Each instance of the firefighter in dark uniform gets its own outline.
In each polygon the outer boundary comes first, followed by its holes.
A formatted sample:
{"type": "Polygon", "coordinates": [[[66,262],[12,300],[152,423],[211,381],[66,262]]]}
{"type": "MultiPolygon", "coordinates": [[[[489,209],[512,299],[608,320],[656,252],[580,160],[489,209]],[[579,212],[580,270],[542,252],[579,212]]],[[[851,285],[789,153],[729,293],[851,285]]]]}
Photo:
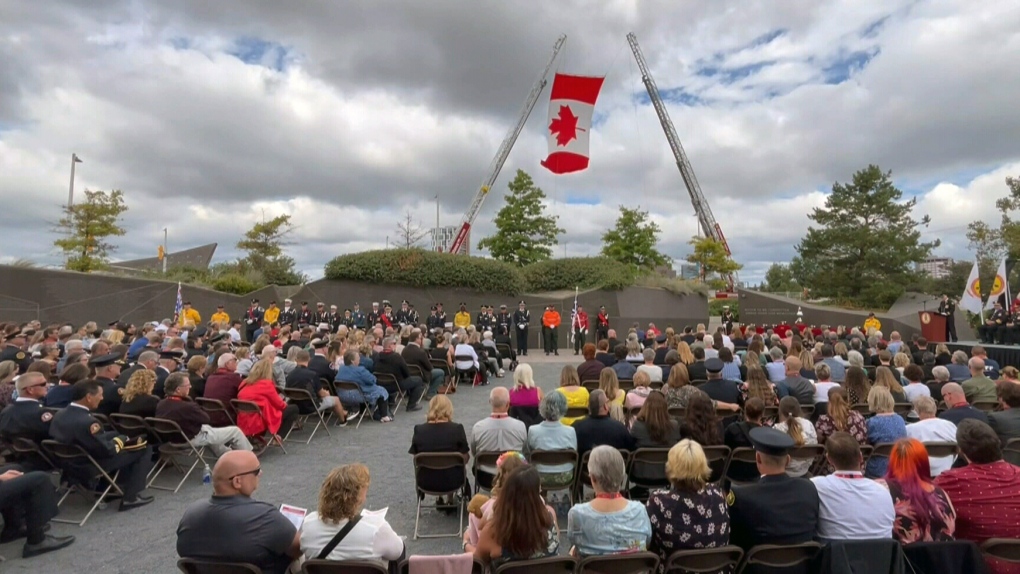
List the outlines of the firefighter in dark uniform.
{"type": "MultiPolygon", "coordinates": [[[[45,397],[48,387],[47,380],[42,373],[33,372],[20,376],[15,385],[19,397],[0,412],[0,438],[9,443],[19,438],[27,439],[38,445],[44,440],[49,439],[49,427],[54,414],[43,407],[40,401],[45,397]]],[[[37,470],[50,471],[51,465],[39,455],[19,455],[15,457],[25,471],[37,470]]]]}
{"type": "Polygon", "coordinates": [[[726,335],[731,335],[734,319],[734,315],[729,306],[724,306],[723,311],[721,317],[721,321],[724,327],[726,335]]]}
{"type": "Polygon", "coordinates": [[[394,316],[392,305],[388,300],[383,300],[383,312],[379,317],[379,321],[383,326],[385,328],[399,328],[399,327],[394,316]]]}
{"type": "MultiPolygon", "coordinates": [[[[101,414],[108,415],[119,411],[121,400],[118,392],[120,388],[116,381],[119,376],[122,366],[119,353],[110,354],[93,357],[89,360],[89,365],[95,368],[95,375],[94,380],[100,384],[105,391],[104,400],[93,408],[101,414]]],[[[160,353],[162,359],[168,351],[164,351],[160,353]]]]}
{"type": "Polygon", "coordinates": [[[336,305],[330,305],[330,312],[327,314],[326,321],[329,327],[329,331],[332,333],[338,332],[339,326],[343,324],[343,317],[338,313],[338,309],[336,305]]]}
{"type": "Polygon", "coordinates": [[[245,324],[246,334],[245,340],[250,343],[254,341],[254,333],[261,327],[265,311],[259,304],[259,299],[252,299],[250,308],[246,311],[244,320],[245,324]]]}
{"type": "Polygon", "coordinates": [[[413,304],[409,304],[407,314],[408,324],[414,327],[418,326],[420,320],[419,313],[415,309],[413,304]]]}
{"type": "Polygon", "coordinates": [[[444,310],[442,302],[437,302],[436,305],[437,315],[441,321],[440,326],[444,328],[447,321],[447,315],[444,310]]]}
{"type": "MultiPolygon", "coordinates": [[[[608,340],[609,324],[609,317],[604,305],[599,307],[599,312],[596,319],[596,324],[595,328],[596,332],[596,343],[602,340],[608,340]]],[[[609,352],[613,352],[611,348],[609,352]]]]}
{"type": "Polygon", "coordinates": [[[291,326],[293,329],[297,316],[297,312],[292,306],[292,300],[288,298],[284,302],[284,306],[280,311],[277,321],[281,327],[286,326],[291,326]]]}
{"type": "Polygon", "coordinates": [[[819,496],[813,483],[809,479],[789,477],[785,471],[790,459],[787,452],[795,446],[793,439],[787,434],[769,427],[756,427],[749,432],[749,438],[756,452],[756,463],[761,476],[758,483],[740,486],[734,485],[727,499],[730,517],[731,531],[730,542],[746,550],[761,544],[773,544],[786,545],[813,541],[817,527],[819,512],[819,496]]]}
{"type": "Polygon", "coordinates": [[[409,309],[409,304],[407,300],[403,300],[401,303],[401,308],[395,313],[394,318],[395,322],[401,327],[412,323],[410,322],[409,309]]]}
{"type": "Polygon", "coordinates": [[[511,316],[508,312],[505,303],[500,306],[500,311],[496,316],[495,320],[494,335],[510,335],[510,326],[512,322],[511,316]]]}
{"type": "Polygon", "coordinates": [[[426,319],[426,326],[429,331],[433,331],[436,329],[443,329],[445,322],[439,315],[437,306],[433,305],[430,310],[430,315],[426,319]]]}
{"type": "Polygon", "coordinates": [[[527,356],[528,346],[528,328],[530,321],[530,312],[526,307],[526,303],[523,300],[519,302],[518,310],[513,313],[513,322],[515,334],[517,350],[517,354],[523,356],[527,356]]]}
{"type": "Polygon", "coordinates": [[[368,313],[366,317],[367,329],[373,328],[376,324],[380,322],[381,313],[378,302],[372,302],[372,310],[368,313]]]}
{"type": "MultiPolygon", "coordinates": [[[[129,510],[152,502],[153,497],[139,494],[145,487],[147,474],[151,468],[152,450],[146,443],[144,437],[132,439],[115,431],[106,431],[101,423],[91,415],[90,411],[96,408],[103,400],[103,387],[95,381],[85,380],[75,384],[72,389],[72,403],[54,415],[50,425],[50,436],[59,443],[79,446],[86,452],[111,476],[120,470],[118,482],[123,492],[119,510],[129,510]]],[[[87,477],[95,474],[90,461],[76,461],[63,467],[74,477],[87,477]]]]}
{"type": "Polygon", "coordinates": [[[321,324],[326,324],[328,329],[330,327],[329,318],[329,314],[325,309],[325,304],[319,301],[316,305],[316,311],[312,314],[311,323],[316,329],[321,324]]]}
{"type": "Polygon", "coordinates": [[[994,344],[997,337],[1000,341],[1004,333],[1007,320],[1007,315],[1000,302],[996,301],[992,312],[982,325],[978,327],[978,335],[980,340],[986,344],[994,344]]]}
{"type": "Polygon", "coordinates": [[[485,305],[481,305],[480,310],[476,317],[475,324],[479,332],[484,332],[491,329],[491,326],[489,320],[488,307],[485,305]]]}
{"type": "Polygon", "coordinates": [[[313,312],[308,307],[307,301],[303,301],[301,304],[301,309],[297,312],[296,317],[298,328],[302,328],[311,324],[313,320],[313,312]]]}
{"type": "Polygon", "coordinates": [[[938,313],[945,317],[946,327],[946,341],[952,342],[956,342],[958,338],[956,333],[955,320],[956,303],[947,294],[943,294],[942,299],[938,308],[938,313]]]}
{"type": "Polygon", "coordinates": [[[0,362],[7,361],[12,361],[18,364],[20,374],[25,374],[32,361],[31,357],[25,350],[26,336],[19,332],[8,339],[2,352],[0,352],[0,362]]]}
{"type": "Polygon", "coordinates": [[[359,304],[355,301],[351,315],[353,322],[353,327],[362,330],[366,329],[366,323],[367,319],[364,313],[360,309],[359,304]]]}

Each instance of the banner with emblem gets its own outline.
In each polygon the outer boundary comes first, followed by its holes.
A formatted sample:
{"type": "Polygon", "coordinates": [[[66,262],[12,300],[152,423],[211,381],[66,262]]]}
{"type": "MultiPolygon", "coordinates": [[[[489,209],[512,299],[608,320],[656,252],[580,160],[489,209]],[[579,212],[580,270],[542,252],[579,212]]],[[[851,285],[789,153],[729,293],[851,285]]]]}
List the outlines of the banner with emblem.
{"type": "Polygon", "coordinates": [[[987,310],[993,309],[996,302],[1000,303],[1003,309],[1008,312],[1010,308],[1009,302],[1009,290],[1008,285],[1005,259],[1003,259],[997,271],[992,284],[990,293],[984,308],[987,310]]]}
{"type": "Polygon", "coordinates": [[[983,309],[982,304],[980,288],[979,269],[977,262],[975,262],[966,283],[965,290],[959,301],[959,307],[972,313],[980,315],[983,309]]]}

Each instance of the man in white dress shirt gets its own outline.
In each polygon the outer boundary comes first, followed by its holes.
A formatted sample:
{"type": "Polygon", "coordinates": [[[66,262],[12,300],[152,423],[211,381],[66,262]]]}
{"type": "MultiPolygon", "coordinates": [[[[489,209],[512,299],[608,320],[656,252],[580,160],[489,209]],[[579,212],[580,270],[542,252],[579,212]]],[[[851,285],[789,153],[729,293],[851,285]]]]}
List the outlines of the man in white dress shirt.
{"type": "Polygon", "coordinates": [[[836,432],[826,440],[826,458],[836,471],[830,475],[811,478],[819,495],[819,515],[817,537],[822,540],[859,540],[891,538],[895,519],[895,511],[892,499],[887,488],[863,476],[861,469],[863,459],[859,444],[853,436],[844,432],[836,432]]]}
{"type": "MultiPolygon", "coordinates": [[[[937,405],[934,399],[929,396],[921,396],[913,401],[914,409],[920,418],[918,422],[906,426],[907,437],[916,439],[922,442],[956,442],[957,426],[951,421],[936,417],[937,405]]],[[[954,455],[944,457],[929,457],[932,479],[952,467],[955,460],[954,455]]]]}

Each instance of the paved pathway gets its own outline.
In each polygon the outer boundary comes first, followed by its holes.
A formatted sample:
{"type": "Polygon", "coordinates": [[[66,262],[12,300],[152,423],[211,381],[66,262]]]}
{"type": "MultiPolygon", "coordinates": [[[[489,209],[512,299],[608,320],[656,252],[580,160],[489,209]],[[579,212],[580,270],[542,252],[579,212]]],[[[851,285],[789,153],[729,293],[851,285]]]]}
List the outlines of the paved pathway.
{"type": "MultiPolygon", "coordinates": [[[[273,451],[263,457],[263,472],[256,498],[276,505],[286,503],[314,510],[321,481],[334,466],[361,461],[369,467],[372,480],[366,507],[373,509],[388,507],[388,520],[398,534],[406,535],[408,553],[442,554],[460,551],[460,540],[452,538],[412,540],[416,504],[411,459],[407,452],[414,425],[425,421],[425,411],[407,414],[400,410],[394,423],[382,424],[367,420],[358,428],[331,428],[332,437],[320,430],[310,445],[288,442],[288,455],[273,451]]],[[[201,485],[201,472],[197,470],[177,494],[155,490],[156,501],[149,506],[124,513],[117,513],[115,504],[94,514],[82,529],[72,525],[54,524],[52,533],[60,535],[75,534],[78,540],[70,548],[27,560],[20,559],[22,540],[0,546],[0,555],[8,559],[0,568],[4,572],[118,574],[170,574],[176,572],[175,530],[184,509],[190,502],[209,495],[212,488],[201,485]]],[[[487,402],[489,387],[461,387],[453,397],[455,421],[464,424],[469,435],[472,424],[489,414],[487,402]]],[[[546,391],[557,386],[560,370],[566,363],[580,364],[580,357],[574,357],[572,351],[561,350],[560,356],[529,355],[526,360],[533,365],[537,382],[546,391]]],[[[456,526],[456,518],[429,511],[422,524],[451,532],[456,526]]],[[[72,497],[65,504],[67,514],[80,517],[85,509],[83,501],[72,497]]],[[[493,379],[492,385],[510,386],[513,374],[508,371],[504,379],[493,379]]]]}

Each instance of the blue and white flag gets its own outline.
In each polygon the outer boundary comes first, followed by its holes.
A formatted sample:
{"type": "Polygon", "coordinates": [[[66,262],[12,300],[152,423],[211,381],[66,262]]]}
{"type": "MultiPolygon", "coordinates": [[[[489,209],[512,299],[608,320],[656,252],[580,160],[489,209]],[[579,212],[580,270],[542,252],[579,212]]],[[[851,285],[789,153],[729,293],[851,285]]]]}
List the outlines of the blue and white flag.
{"type": "Polygon", "coordinates": [[[173,318],[174,325],[179,324],[179,320],[183,311],[183,302],[181,288],[181,284],[179,281],[178,287],[175,306],[173,318]]]}

